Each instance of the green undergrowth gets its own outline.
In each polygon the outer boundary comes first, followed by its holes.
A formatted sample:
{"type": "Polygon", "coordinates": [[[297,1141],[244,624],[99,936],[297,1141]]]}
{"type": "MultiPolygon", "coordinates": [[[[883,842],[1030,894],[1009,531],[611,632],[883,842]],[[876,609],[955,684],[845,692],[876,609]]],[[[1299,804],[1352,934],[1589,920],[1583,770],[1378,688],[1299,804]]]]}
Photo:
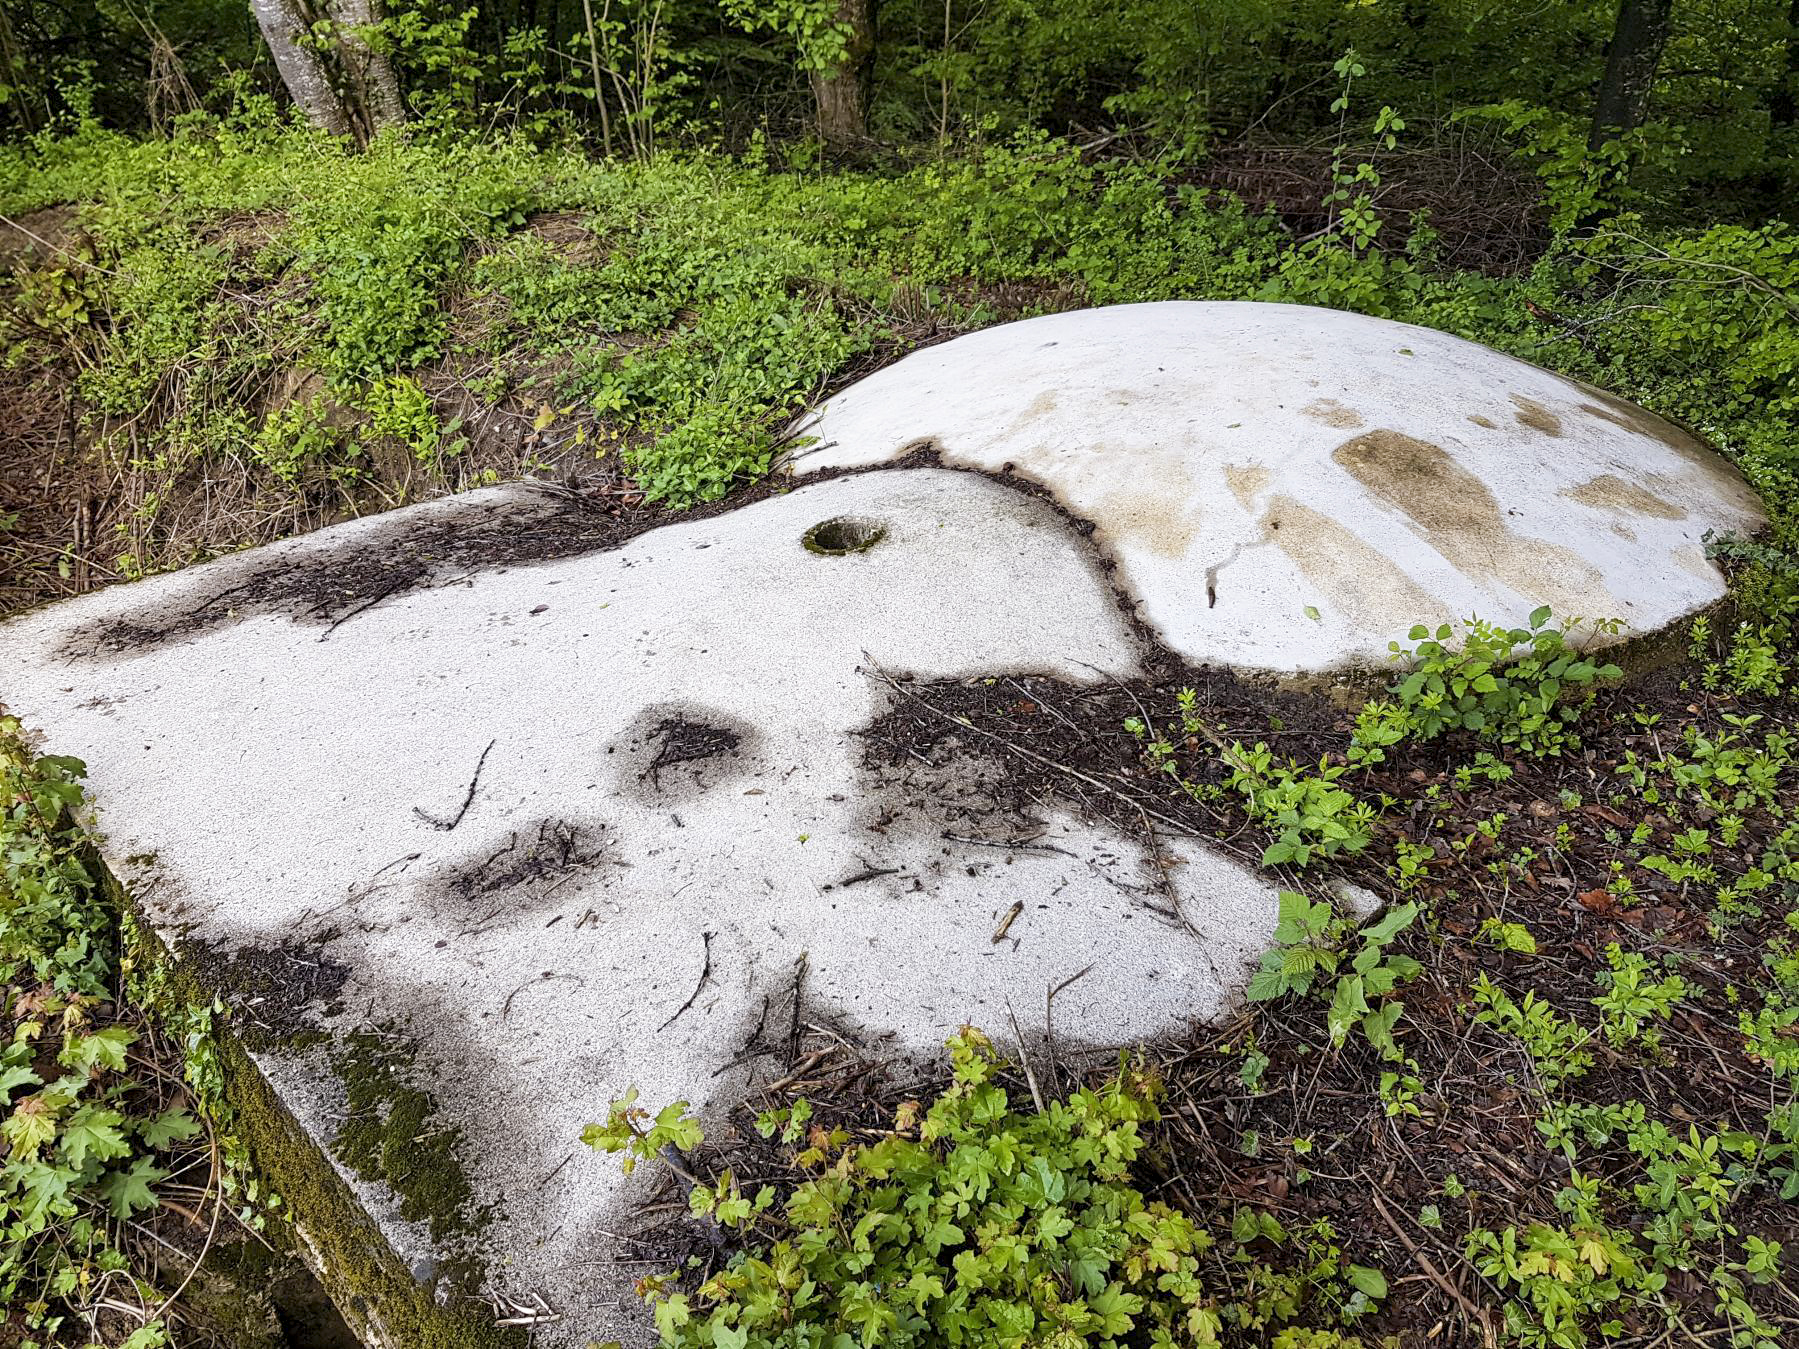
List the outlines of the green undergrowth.
{"type": "MultiPolygon", "coordinates": [[[[766,471],[786,417],[836,379],[928,336],[1054,308],[1167,299],[1258,299],[1347,308],[1456,332],[1638,399],[1704,433],[1744,466],[1780,519],[1772,550],[1757,557],[1790,607],[1795,589],[1787,551],[1796,467],[1789,429],[1799,405],[1799,242],[1783,224],[1668,230],[1619,215],[1591,234],[1557,240],[1528,273],[1499,277],[1435,267],[1428,219],[1384,225],[1358,214],[1323,237],[1296,242],[1276,219],[1139,163],[1092,161],[1064,143],[1032,133],[884,175],[788,166],[771,152],[667,154],[649,163],[592,163],[573,152],[423,133],[380,141],[365,153],[280,123],[254,99],[224,120],[189,118],[169,139],[134,140],[89,126],[0,151],[0,213],[75,203],[79,226],[11,283],[12,359],[67,361],[92,439],[144,478],[122,570],[184,562],[204,543],[157,526],[187,475],[214,470],[242,474],[260,509],[335,500],[349,510],[518,472],[541,454],[611,457],[652,499],[678,506],[711,499],[766,471]],[[524,450],[498,457],[475,426],[494,407],[530,421],[524,450]]],[[[1346,164],[1339,192],[1367,194],[1346,164]]]]}
{"type": "MultiPolygon", "coordinates": [[[[1242,1015],[1151,1061],[1136,1057],[1047,1102],[972,1029],[952,1038],[948,1086],[930,1101],[902,1101],[877,1128],[842,1123],[842,1104],[790,1097],[755,1123],[782,1150],[779,1164],[726,1131],[716,1149],[682,1101],[647,1109],[628,1092],[583,1139],[633,1165],[665,1166],[684,1186],[707,1253],[639,1282],[667,1349],[850,1349],[979,1345],[1115,1349],[1186,1345],[1369,1349],[1453,1338],[1538,1349],[1689,1343],[1780,1349],[1799,1326],[1791,1269],[1791,1205],[1799,1195],[1799,776],[1788,706],[1763,690],[1788,687],[1792,653],[1753,637],[1757,659],[1729,662],[1735,644],[1697,623],[1693,663],[1634,686],[1566,647],[1566,629],[1541,612],[1516,631],[1469,621],[1475,640],[1452,650],[1424,633],[1385,697],[1340,720],[1342,778],[1377,802],[1365,842],[1308,860],[1382,890],[1388,904],[1364,923],[1313,893],[1288,890],[1242,1015]],[[1418,1285],[1429,1312],[1389,1295],[1397,1265],[1418,1285]],[[1542,794],[1520,813],[1491,807],[1513,789],[1542,794]]],[[[1239,831],[1237,792],[1196,782],[1195,765],[1231,749],[1191,688],[1173,695],[1174,719],[1138,718],[1139,781],[1239,831]]]]}
{"type": "Polygon", "coordinates": [[[139,1326],[123,1342],[136,1349],[164,1344],[165,1321],[156,1313],[169,1291],[141,1278],[119,1243],[120,1224],[159,1207],[162,1184],[208,1142],[187,1084],[168,1080],[150,1042],[155,1033],[125,991],[130,967],[121,939],[118,916],[101,894],[81,821],[83,765],[75,759],[33,753],[13,718],[0,718],[0,992],[7,1036],[0,1050],[0,1130],[5,1156],[0,1163],[0,1304],[10,1308],[21,1343],[84,1343],[95,1331],[103,1298],[138,1309],[139,1326]]]}
{"type": "MultiPolygon", "coordinates": [[[[1584,654],[1571,643],[1580,621],[1555,622],[1549,606],[1532,612],[1525,627],[1504,628],[1475,616],[1460,625],[1414,626],[1409,633],[1417,648],[1389,643],[1400,676],[1384,694],[1361,705],[1347,749],[1308,765],[1277,756],[1265,742],[1226,741],[1200,716],[1194,689],[1179,692],[1176,719],[1159,727],[1138,716],[1124,721],[1151,772],[1167,776],[1184,796],[1205,804],[1236,799],[1250,819],[1273,836],[1261,855],[1263,864],[1302,867],[1361,852],[1373,841],[1380,811],[1396,803],[1389,796],[1375,801],[1354,790],[1358,775],[1387,762],[1389,750],[1459,731],[1488,743],[1465,772],[1498,777],[1511,773],[1496,752],[1543,758],[1579,749],[1576,722],[1593,701],[1594,685],[1621,677],[1621,667],[1584,654]],[[1221,782],[1203,782],[1183,772],[1177,746],[1210,744],[1224,770],[1221,782]]],[[[1754,686],[1778,685],[1784,668],[1771,647],[1763,644],[1754,686]]],[[[1593,636],[1615,636],[1622,624],[1605,619],[1591,625],[1593,636]]]]}
{"type": "Polygon", "coordinates": [[[718,1271],[695,1280],[697,1265],[640,1281],[665,1346],[686,1349],[926,1349],[930,1346],[1041,1346],[1058,1349],[1227,1345],[1267,1332],[1279,1349],[1352,1349],[1363,1342],[1345,1330],[1379,1306],[1390,1290],[1382,1270],[1350,1260],[1329,1223],[1309,1223],[1289,1231],[1272,1213],[1245,1207],[1219,1232],[1196,1224],[1185,1212],[1138,1189],[1132,1171],[1160,1114],[1161,1083],[1142,1061],[1127,1058],[1116,1075],[1037,1110],[1014,1104],[998,1075],[1002,1063],[987,1037],[967,1027],[949,1040],[950,1083],[930,1105],[906,1101],[873,1141],[860,1141],[841,1128],[808,1127],[812,1109],[804,1100],[760,1117],[758,1130],[790,1147],[797,1183],[744,1189],[729,1169],[697,1178],[690,1169],[704,1133],[679,1101],[652,1116],[628,1095],[583,1134],[589,1144],[634,1164],[686,1153],[677,1171],[689,1183],[689,1211],[740,1235],[743,1247],[718,1271]],[[1287,1248],[1300,1258],[1298,1272],[1276,1272],[1260,1255],[1270,1248],[1287,1248]]]}

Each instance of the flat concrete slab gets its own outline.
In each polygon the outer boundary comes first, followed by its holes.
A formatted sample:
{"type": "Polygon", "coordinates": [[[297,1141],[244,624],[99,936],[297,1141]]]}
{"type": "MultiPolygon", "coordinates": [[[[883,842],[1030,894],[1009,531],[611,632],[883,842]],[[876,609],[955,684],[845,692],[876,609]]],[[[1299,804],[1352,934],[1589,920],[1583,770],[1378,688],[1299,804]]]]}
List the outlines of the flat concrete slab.
{"type": "MultiPolygon", "coordinates": [[[[859,735],[897,695],[874,671],[931,678],[1040,674],[1078,683],[1134,676],[1142,653],[1091,548],[1050,505],[975,474],[930,468],[842,477],[593,552],[561,504],[525,488],[492,489],[383,516],[27,614],[0,627],[0,687],[11,710],[88,763],[108,861],[189,966],[231,991],[261,1073],[377,1222],[394,1258],[428,1288],[461,1256],[479,1260],[496,1289],[561,1311],[537,1341],[552,1346],[608,1339],[643,1321],[626,1287],[641,1268],[606,1264],[636,1188],[576,1138],[626,1086],[715,1113],[784,1070],[788,1028],[801,1019],[901,1052],[928,1054],[965,1021],[1004,1030],[1008,1003],[1039,1027],[1047,989],[1091,966],[1055,1003],[1062,1042],[1116,1044],[1173,1031],[1222,1010],[1275,926],[1276,893],[1264,877],[1196,844],[1170,842],[1158,867],[1136,839],[1051,808],[1014,812],[976,779],[945,784],[927,763],[893,774],[867,768],[859,735]],[[441,1140],[426,1162],[397,1167],[368,1132],[404,1115],[402,1145],[441,1140]],[[438,1171],[458,1222],[429,1209],[416,1166],[438,1171]]],[[[362,1308],[372,1337],[402,1342],[379,1304],[362,1308]]]]}
{"type": "Polygon", "coordinates": [[[1721,599],[1725,581],[1703,552],[1707,531],[1758,531],[1766,522],[1759,502],[1732,466],[1683,430],[1633,404],[1447,333],[1331,310],[1277,304],[1166,302],[1063,313],[994,327],[913,354],[827,400],[804,427],[819,442],[791,459],[796,474],[889,462],[928,446],[947,464],[1017,473],[1045,486],[1069,511],[1094,523],[1143,619],[1187,659],[1288,674],[1380,665],[1412,625],[1479,616],[1515,624],[1546,603],[1560,616],[1624,620],[1627,636],[1654,632],[1721,599]]]}

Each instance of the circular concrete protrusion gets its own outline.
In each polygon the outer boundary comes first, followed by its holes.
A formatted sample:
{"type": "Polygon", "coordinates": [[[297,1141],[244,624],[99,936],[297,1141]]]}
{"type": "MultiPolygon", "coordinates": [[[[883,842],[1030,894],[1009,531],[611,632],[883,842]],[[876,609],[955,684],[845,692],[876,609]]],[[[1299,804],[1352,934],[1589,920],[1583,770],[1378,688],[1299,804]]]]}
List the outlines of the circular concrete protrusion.
{"type": "Polygon", "coordinates": [[[1448,333],[1338,311],[1279,304],[1170,302],[1067,312],[990,328],[915,353],[826,400],[804,428],[817,444],[790,457],[794,474],[889,463],[929,444],[947,465],[1016,474],[1040,484],[1071,514],[1089,520],[1141,616],[1186,659],[1288,674],[1381,666],[1412,626],[1478,616],[1515,625],[1546,603],[1559,618],[1622,619],[1625,639],[1655,632],[1722,598],[1725,579],[1705,554],[1708,533],[1757,532],[1766,522],[1760,503],[1734,467],[1688,432],[1622,399],[1448,333]]]}

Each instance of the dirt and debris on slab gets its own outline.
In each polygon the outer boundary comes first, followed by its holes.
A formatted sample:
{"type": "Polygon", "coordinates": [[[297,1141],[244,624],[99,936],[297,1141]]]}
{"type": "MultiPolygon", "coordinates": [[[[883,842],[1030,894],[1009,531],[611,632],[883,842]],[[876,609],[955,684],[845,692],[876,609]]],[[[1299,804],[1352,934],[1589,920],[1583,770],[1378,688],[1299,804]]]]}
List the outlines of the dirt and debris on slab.
{"type": "Polygon", "coordinates": [[[236,1012],[235,1029],[252,1050],[294,1045],[321,1037],[321,1020],[339,1015],[345,1010],[340,996],[350,976],[350,968],[327,953],[340,933],[326,928],[304,942],[292,938],[276,946],[227,945],[221,940],[189,940],[180,944],[178,959],[210,988],[228,999],[236,1012]]]}
{"type": "MultiPolygon", "coordinates": [[[[1335,1047],[1325,1000],[1294,997],[1253,1004],[1189,1037],[1165,1037],[1144,1050],[1165,1093],[1137,1176],[1144,1189],[1218,1235],[1203,1275],[1219,1306],[1253,1298],[1258,1279],[1305,1278],[1323,1244],[1384,1273],[1392,1294],[1354,1324],[1361,1343],[1487,1346],[1503,1341],[1512,1288],[1482,1273],[1467,1252],[1470,1232],[1566,1224],[1569,1186],[1598,1184],[1594,1213],[1641,1243],[1651,1241],[1652,1159],[1622,1132],[1545,1136],[1545,1116],[1631,1105],[1674,1139],[1765,1139],[1774,1080],[1746,1046],[1737,1018],[1769,989],[1769,960],[1792,949],[1790,881],[1760,901],[1726,897],[1643,863],[1708,837],[1707,862],[1719,879],[1755,877],[1788,845],[1799,797],[1786,698],[1706,692],[1688,667],[1656,671],[1601,693],[1579,722],[1581,742],[1558,757],[1490,756],[1466,733],[1390,751],[1388,761],[1353,780],[1357,793],[1382,803],[1375,842],[1362,854],[1283,877],[1313,897],[1343,880],[1424,905],[1430,918],[1402,931],[1393,949],[1419,962],[1396,1027],[1403,1060],[1386,1060],[1357,1034],[1335,1047]],[[1478,1019],[1473,987],[1481,979],[1587,1027],[1623,953],[1647,957],[1658,976],[1678,971],[1686,996],[1645,1041],[1590,1034],[1582,1070],[1548,1084],[1520,1039],[1478,1019]],[[1633,767],[1697,745],[1758,744],[1765,733],[1782,768],[1762,803],[1734,815],[1629,788],[1633,767]],[[1266,1213],[1305,1240],[1284,1245],[1240,1229],[1242,1214],[1266,1213]],[[1392,861],[1402,846],[1423,860],[1415,878],[1397,886],[1392,861]]],[[[1280,692],[1224,672],[1190,669],[1094,687],[1010,677],[915,683],[863,736],[872,771],[926,762],[950,776],[957,759],[1004,795],[1038,805],[1061,798],[1161,835],[1183,830],[1258,851],[1270,837],[1227,798],[1198,797],[1179,783],[1219,784],[1224,772],[1204,737],[1175,743],[1175,774],[1153,763],[1124,721],[1174,727],[1195,714],[1220,737],[1261,740],[1303,763],[1342,754],[1351,717],[1323,699],[1280,692]]],[[[855,1140],[890,1136],[895,1118],[946,1085],[940,1067],[819,1028],[806,1028],[691,1167],[753,1175],[787,1189],[814,1174],[753,1126],[760,1112],[808,1102],[814,1140],[840,1128],[855,1140]]],[[[1084,1049],[1034,1012],[1023,1027],[986,1026],[1013,1058],[1002,1082],[1015,1102],[1060,1095],[1115,1071],[1115,1056],[1084,1049]]],[[[1735,1322],[1712,1296],[1704,1239],[1699,1264],[1669,1280],[1666,1315],[1650,1300],[1620,1309],[1608,1345],[1726,1342],[1735,1322]]],[[[716,1227],[658,1216],[687,1186],[666,1174],[627,1235],[660,1270],[719,1259],[716,1227]]],[[[1775,1174],[1723,1170],[1737,1236],[1790,1244],[1799,1239],[1799,1211],[1783,1198],[1775,1174]]],[[[1744,1281],[1747,1302],[1783,1335],[1799,1335],[1799,1302],[1789,1281],[1744,1281]]],[[[1322,1307],[1301,1323],[1331,1325],[1322,1307]]]]}

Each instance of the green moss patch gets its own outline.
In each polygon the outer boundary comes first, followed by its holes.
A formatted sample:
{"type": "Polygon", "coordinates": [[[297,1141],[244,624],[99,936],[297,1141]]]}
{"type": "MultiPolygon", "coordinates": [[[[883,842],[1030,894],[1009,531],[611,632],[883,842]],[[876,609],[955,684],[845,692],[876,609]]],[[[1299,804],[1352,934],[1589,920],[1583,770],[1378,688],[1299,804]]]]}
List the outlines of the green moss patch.
{"type": "Polygon", "coordinates": [[[408,1072],[416,1057],[416,1043],[387,1029],[353,1032],[344,1037],[332,1054],[332,1068],[345,1087],[349,1116],[331,1147],[336,1158],[364,1179],[384,1184],[397,1196],[401,1218],[428,1224],[434,1243],[455,1245],[469,1241],[492,1221],[491,1205],[477,1206],[461,1160],[462,1130],[439,1123],[433,1097],[408,1081],[408,1072]]]}

